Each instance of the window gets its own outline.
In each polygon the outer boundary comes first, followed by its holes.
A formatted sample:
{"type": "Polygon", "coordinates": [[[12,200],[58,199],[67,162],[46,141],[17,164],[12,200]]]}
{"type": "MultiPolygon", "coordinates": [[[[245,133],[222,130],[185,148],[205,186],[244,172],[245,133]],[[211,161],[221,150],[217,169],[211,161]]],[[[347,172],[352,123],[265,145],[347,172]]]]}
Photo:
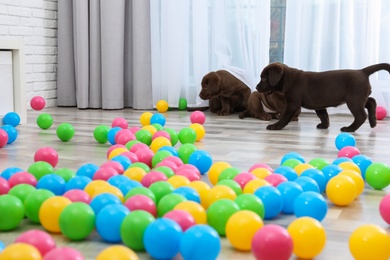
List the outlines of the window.
{"type": "Polygon", "coordinates": [[[270,48],[269,52],[270,58],[270,63],[276,61],[283,62],[284,48],[284,39],[285,27],[286,5],[286,0],[271,0],[271,14],[270,12],[271,19],[271,23],[270,48]]]}

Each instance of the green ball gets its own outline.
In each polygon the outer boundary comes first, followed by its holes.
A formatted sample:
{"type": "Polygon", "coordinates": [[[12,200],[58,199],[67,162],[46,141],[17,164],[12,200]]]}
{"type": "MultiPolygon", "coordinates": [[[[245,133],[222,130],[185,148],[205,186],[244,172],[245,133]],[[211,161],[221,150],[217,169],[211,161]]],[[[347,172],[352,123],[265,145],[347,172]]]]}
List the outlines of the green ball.
{"type": "Polygon", "coordinates": [[[54,169],[52,165],[46,162],[42,161],[37,161],[30,165],[27,171],[28,172],[35,176],[36,179],[38,180],[44,176],[48,174],[54,173],[54,169]]]}
{"type": "Polygon", "coordinates": [[[162,197],[173,192],[175,188],[169,182],[163,181],[159,181],[152,183],[149,187],[149,189],[154,193],[156,200],[157,205],[158,203],[162,197]]]}
{"type": "Polygon", "coordinates": [[[107,142],[108,140],[108,139],[107,135],[110,129],[110,127],[105,125],[98,125],[94,130],[93,135],[96,141],[103,144],[107,142]]]}
{"type": "Polygon", "coordinates": [[[307,163],[311,165],[315,168],[319,170],[321,170],[326,166],[330,165],[331,163],[327,160],[323,158],[314,158],[307,163]]]}
{"type": "Polygon", "coordinates": [[[170,193],[161,198],[157,205],[157,213],[158,217],[162,217],[168,212],[172,210],[173,210],[174,207],[181,202],[186,201],[188,201],[187,200],[183,195],[175,193],[170,193]]]}
{"type": "Polygon", "coordinates": [[[152,123],[154,124],[151,124],[157,131],[162,130],[165,128],[160,124],[156,123],[152,123]]]}
{"type": "Polygon", "coordinates": [[[240,210],[249,210],[255,212],[262,219],[264,219],[265,209],[264,210],[264,205],[260,198],[253,194],[240,194],[242,195],[238,195],[234,201],[239,205],[240,210]]]}
{"type": "Polygon", "coordinates": [[[74,171],[68,168],[58,168],[60,169],[56,169],[54,173],[57,175],[59,175],[61,177],[67,182],[75,176],[77,174],[74,171]]]}
{"type": "Polygon", "coordinates": [[[36,120],[37,125],[42,129],[47,129],[51,127],[53,123],[53,119],[51,115],[46,113],[43,113],[39,115],[36,120]]]}
{"type": "Polygon", "coordinates": [[[237,196],[241,194],[242,194],[242,189],[240,185],[235,181],[231,179],[225,179],[220,181],[215,185],[224,185],[229,187],[235,192],[237,196]]]}
{"type": "Polygon", "coordinates": [[[23,204],[21,200],[17,197],[11,194],[3,194],[5,195],[0,195],[0,231],[8,231],[16,228],[22,221],[24,217],[25,213],[23,204]]]}
{"type": "Polygon", "coordinates": [[[66,142],[72,139],[75,133],[74,127],[69,123],[61,123],[57,128],[56,133],[58,137],[61,141],[66,142]]]}
{"type": "Polygon", "coordinates": [[[229,167],[221,171],[221,172],[218,178],[218,182],[225,180],[233,180],[235,176],[242,172],[241,171],[241,170],[237,168],[233,167],[229,167]]]}
{"type": "Polygon", "coordinates": [[[176,174],[175,173],[170,167],[166,166],[161,166],[154,168],[154,171],[162,172],[167,178],[169,178],[176,174]]]}
{"type": "Polygon", "coordinates": [[[141,210],[132,211],[124,218],[120,227],[120,233],[122,241],[126,246],[133,250],[138,251],[142,251],[145,249],[143,239],[144,233],[146,229],[150,223],[154,222],[155,218],[149,212],[141,210]]]}
{"type": "Polygon", "coordinates": [[[44,201],[45,201],[49,198],[54,196],[56,195],[52,192],[48,190],[44,189],[37,189],[28,194],[24,201],[25,212],[27,217],[31,222],[40,224],[39,213],[40,208],[44,201]]]}
{"type": "Polygon", "coordinates": [[[189,127],[185,127],[181,129],[178,134],[178,137],[181,144],[188,144],[186,143],[194,144],[196,141],[196,133],[194,129],[189,127]]]}
{"type": "Polygon", "coordinates": [[[164,150],[160,151],[157,151],[152,158],[152,167],[155,168],[157,164],[161,162],[164,159],[170,156],[172,156],[172,153],[168,151],[164,150]]]}
{"type": "MultiPolygon", "coordinates": [[[[135,134],[136,139],[141,142],[149,146],[151,144],[152,140],[152,136],[151,132],[145,129],[139,129],[135,134]]],[[[128,149],[130,149],[129,147],[128,149]]]]}
{"type": "Polygon", "coordinates": [[[136,140],[132,140],[128,142],[125,144],[125,145],[128,150],[130,150],[134,144],[138,143],[142,143],[140,141],[136,140]]]}
{"type": "Polygon", "coordinates": [[[9,192],[7,193],[17,197],[23,202],[24,202],[27,196],[32,192],[36,190],[37,189],[33,186],[29,184],[19,184],[14,186],[9,190],[9,192]]]}
{"type": "Polygon", "coordinates": [[[207,212],[207,216],[208,224],[216,230],[220,236],[225,236],[226,234],[225,230],[228,219],[235,213],[241,210],[238,204],[234,201],[227,199],[221,199],[214,202],[208,207],[207,212]]]}
{"type": "Polygon", "coordinates": [[[381,190],[387,187],[390,183],[390,168],[387,164],[378,162],[374,162],[368,166],[366,170],[365,177],[366,181],[370,187],[375,188],[373,189],[381,190]]]}
{"type": "Polygon", "coordinates": [[[59,217],[59,224],[61,232],[65,237],[71,240],[76,241],[83,240],[91,234],[94,229],[95,225],[95,214],[92,208],[88,204],[81,202],[73,202],[64,208],[61,213],[59,217]]]}
{"type": "Polygon", "coordinates": [[[140,186],[141,187],[135,187],[128,191],[125,197],[125,201],[131,197],[135,195],[144,195],[148,197],[154,201],[156,204],[156,198],[153,192],[148,188],[140,186]]]}
{"type": "Polygon", "coordinates": [[[285,160],[282,164],[282,166],[286,166],[294,169],[296,166],[302,163],[300,160],[293,158],[292,158],[285,160]]]}
{"type": "Polygon", "coordinates": [[[179,110],[185,110],[187,107],[187,100],[184,98],[179,98],[179,102],[178,107],[179,110]]]}
{"type": "Polygon", "coordinates": [[[186,144],[184,144],[177,149],[179,157],[183,162],[184,164],[188,164],[189,160],[189,158],[194,151],[198,150],[196,146],[194,144],[188,143],[186,144]]]}
{"type": "Polygon", "coordinates": [[[174,146],[178,143],[179,139],[178,136],[178,132],[172,128],[164,128],[164,132],[165,130],[170,136],[170,138],[172,146],[174,146]]]}
{"type": "Polygon", "coordinates": [[[142,168],[145,172],[149,172],[150,171],[150,167],[146,164],[142,162],[134,162],[136,163],[132,163],[128,168],[137,167],[142,168]]]}

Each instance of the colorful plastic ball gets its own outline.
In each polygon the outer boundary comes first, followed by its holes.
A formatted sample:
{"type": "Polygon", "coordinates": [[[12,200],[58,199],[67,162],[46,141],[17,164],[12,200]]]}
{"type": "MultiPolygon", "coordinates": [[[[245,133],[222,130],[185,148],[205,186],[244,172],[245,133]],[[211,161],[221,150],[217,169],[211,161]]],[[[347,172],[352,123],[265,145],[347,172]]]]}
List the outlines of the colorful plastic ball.
{"type": "Polygon", "coordinates": [[[192,143],[184,143],[186,144],[182,144],[178,149],[178,153],[179,157],[182,161],[182,162],[186,164],[189,163],[189,158],[193,152],[194,152],[199,149],[192,143]]]}
{"type": "Polygon", "coordinates": [[[9,190],[8,194],[13,195],[17,197],[24,203],[24,201],[28,195],[32,192],[36,190],[37,189],[33,186],[28,184],[20,184],[16,185],[9,190]]]}
{"type": "Polygon", "coordinates": [[[321,253],[325,246],[326,242],[326,231],[318,220],[310,217],[301,217],[292,221],[288,226],[287,230],[291,237],[293,241],[293,252],[297,257],[305,259],[311,259],[315,257],[321,253]]]}
{"type": "Polygon", "coordinates": [[[153,258],[158,259],[170,259],[174,257],[180,250],[180,246],[182,235],[183,234],[179,224],[172,220],[167,218],[160,218],[149,224],[145,231],[144,235],[143,240],[145,247],[146,252],[153,258]]]}
{"type": "Polygon", "coordinates": [[[106,248],[97,255],[96,260],[114,260],[118,259],[129,260],[139,260],[139,259],[136,253],[132,250],[125,246],[121,245],[113,245],[106,248]]]}
{"type": "Polygon", "coordinates": [[[189,184],[185,185],[196,190],[198,193],[200,197],[201,204],[205,209],[207,206],[206,201],[207,203],[208,192],[210,189],[210,185],[204,181],[199,180],[197,181],[190,182],[189,184]]]}
{"type": "Polygon", "coordinates": [[[298,175],[294,169],[286,166],[278,166],[274,171],[274,173],[280,174],[284,176],[289,181],[294,181],[297,177],[298,179],[298,175]]]}
{"type": "Polygon", "coordinates": [[[15,127],[14,127],[10,125],[4,125],[0,127],[2,128],[0,129],[2,129],[7,133],[8,137],[7,144],[11,144],[12,143],[16,140],[18,136],[18,132],[15,127]]]}
{"type": "MultiPolygon", "coordinates": [[[[117,174],[121,174],[125,171],[124,167],[120,161],[121,160],[114,160],[110,159],[112,160],[107,161],[102,164],[101,163],[100,169],[109,168],[111,168],[115,170],[117,174]]],[[[97,171],[96,171],[94,175],[98,174],[97,173],[97,171]]],[[[128,167],[127,164],[125,164],[127,168],[128,167]]]]}
{"type": "Polygon", "coordinates": [[[59,218],[61,213],[64,209],[67,206],[72,203],[70,199],[60,196],[54,196],[47,199],[42,203],[40,208],[39,211],[39,216],[40,222],[43,228],[48,231],[54,233],[60,233],[61,231],[59,223],[59,218]]]}
{"type": "Polygon", "coordinates": [[[252,180],[253,180],[258,178],[249,172],[243,172],[236,175],[233,180],[239,184],[241,188],[241,189],[245,189],[244,188],[248,182],[252,180]]]}
{"type": "Polygon", "coordinates": [[[102,167],[104,168],[99,168],[95,173],[92,179],[93,180],[102,180],[106,181],[112,177],[118,175],[118,173],[115,168],[109,167],[102,167]]]}
{"type": "Polygon", "coordinates": [[[185,144],[189,143],[190,144],[194,144],[196,141],[196,137],[197,139],[196,133],[194,129],[190,127],[185,127],[180,130],[179,129],[178,137],[181,144],[185,144]]]}
{"type": "Polygon", "coordinates": [[[155,200],[157,204],[158,203],[162,197],[163,197],[168,194],[172,193],[175,188],[169,183],[164,181],[160,181],[153,183],[149,188],[150,192],[151,190],[155,196],[155,200]]]}
{"type": "Polygon", "coordinates": [[[255,195],[263,202],[265,211],[264,219],[272,219],[279,215],[281,213],[283,206],[283,197],[279,190],[276,188],[272,186],[263,186],[261,187],[255,191],[254,195],[255,195]]]}
{"type": "Polygon", "coordinates": [[[153,124],[158,124],[162,126],[165,126],[166,120],[165,116],[159,113],[156,113],[152,115],[150,119],[150,122],[151,126],[153,124]]]}
{"type": "Polygon", "coordinates": [[[271,184],[272,186],[276,187],[280,184],[289,180],[283,175],[276,173],[274,173],[269,175],[265,177],[264,176],[264,181],[265,180],[271,184]]]}
{"type": "Polygon", "coordinates": [[[76,174],[76,176],[84,176],[89,178],[92,179],[95,173],[99,168],[100,167],[96,165],[91,163],[87,163],[82,165],[77,169],[76,174]]]}
{"type": "Polygon", "coordinates": [[[59,168],[55,169],[55,174],[60,176],[61,177],[67,182],[74,177],[76,173],[72,169],[64,167],[63,168],[59,168]]]}
{"type": "Polygon", "coordinates": [[[360,153],[359,149],[354,146],[346,146],[342,148],[339,151],[337,156],[339,157],[343,157],[352,158],[355,156],[360,154],[360,153]]]}
{"type": "Polygon", "coordinates": [[[123,220],[130,212],[130,211],[126,206],[118,204],[112,204],[104,207],[96,216],[96,229],[99,234],[102,238],[105,241],[113,243],[117,243],[121,241],[120,231],[120,227],[123,220]]]}
{"type": "Polygon", "coordinates": [[[43,113],[39,115],[36,120],[36,124],[42,129],[49,129],[53,124],[53,118],[50,114],[46,113],[43,113]]]}
{"type": "Polygon", "coordinates": [[[327,166],[325,166],[322,170],[322,174],[323,172],[326,182],[327,184],[329,180],[335,176],[337,176],[339,172],[341,172],[343,170],[339,165],[331,164],[327,166]]]}
{"type": "Polygon", "coordinates": [[[119,127],[123,129],[127,129],[128,127],[128,123],[126,119],[122,117],[117,117],[113,119],[111,123],[111,127],[113,128],[114,127],[119,127]]]}
{"type": "Polygon", "coordinates": [[[165,100],[159,100],[158,102],[157,100],[156,107],[157,111],[161,113],[165,113],[164,112],[168,111],[169,105],[167,101],[165,100]]]}
{"type": "Polygon", "coordinates": [[[284,182],[277,186],[277,188],[280,192],[282,194],[283,200],[283,204],[282,213],[287,214],[293,214],[294,212],[294,202],[297,197],[303,192],[302,188],[298,183],[291,181],[286,181],[288,182],[284,182]]]}
{"type": "Polygon", "coordinates": [[[315,158],[311,159],[308,163],[314,167],[316,169],[321,170],[326,166],[331,164],[327,159],[323,158],[315,158]]]}
{"type": "Polygon", "coordinates": [[[179,98],[178,109],[181,110],[185,110],[187,107],[187,100],[184,98],[179,98]]]}
{"type": "Polygon", "coordinates": [[[379,120],[383,120],[387,115],[387,111],[385,107],[381,106],[377,106],[376,111],[376,119],[379,120]]]}
{"type": "Polygon", "coordinates": [[[46,103],[45,99],[43,97],[39,96],[34,96],[30,101],[30,105],[33,110],[39,111],[43,109],[45,107],[46,103]]]}
{"type": "Polygon", "coordinates": [[[128,192],[125,197],[125,201],[132,197],[132,196],[139,195],[143,195],[147,196],[155,202],[156,200],[156,198],[153,192],[149,189],[145,187],[141,186],[139,187],[135,187],[128,192]]]}
{"type": "Polygon", "coordinates": [[[255,191],[259,188],[263,186],[270,185],[272,185],[269,182],[263,179],[256,179],[252,180],[247,183],[242,191],[242,193],[249,194],[254,194],[255,191]]]}
{"type": "Polygon", "coordinates": [[[213,260],[217,258],[221,250],[221,243],[220,238],[218,234],[212,227],[205,225],[195,225],[185,231],[181,239],[180,252],[184,259],[193,260],[213,260]]]}
{"type": "Polygon", "coordinates": [[[10,186],[7,180],[2,177],[0,177],[0,195],[7,194],[9,192],[10,188],[10,186]]]}
{"type": "Polygon", "coordinates": [[[90,205],[92,208],[95,214],[96,217],[98,214],[105,206],[113,204],[119,205],[123,204],[122,203],[118,197],[112,194],[108,193],[103,193],[96,196],[91,200],[90,205]]]}
{"type": "Polygon", "coordinates": [[[124,204],[130,211],[141,210],[146,211],[153,215],[155,218],[157,214],[157,208],[155,203],[152,199],[147,196],[139,194],[140,195],[135,195],[126,200],[124,204]]]}
{"type": "Polygon", "coordinates": [[[136,139],[141,142],[147,145],[149,145],[151,144],[153,135],[148,130],[144,129],[139,129],[135,134],[136,139]]]}
{"type": "Polygon", "coordinates": [[[238,195],[234,202],[236,202],[240,209],[241,210],[249,210],[257,214],[262,219],[264,219],[265,210],[262,202],[258,197],[253,194],[240,194],[242,195],[238,195]]]}
{"type": "Polygon", "coordinates": [[[93,132],[94,139],[99,143],[105,144],[108,140],[108,138],[107,136],[110,129],[110,127],[106,125],[98,125],[100,126],[96,126],[93,132]]]}
{"type": "Polygon", "coordinates": [[[226,179],[218,182],[215,186],[222,185],[224,185],[230,188],[235,192],[237,196],[241,194],[242,194],[242,189],[240,185],[235,181],[230,179],[226,179]]]}
{"type": "Polygon", "coordinates": [[[222,199],[227,199],[234,200],[237,196],[233,189],[227,186],[223,185],[217,185],[213,187],[208,191],[207,202],[207,207],[216,201],[222,199]]]}
{"type": "Polygon", "coordinates": [[[69,141],[74,137],[75,131],[74,126],[69,123],[62,123],[57,127],[56,132],[57,136],[61,141],[65,142],[69,141]]]}
{"type": "MultiPolygon", "coordinates": [[[[274,172],[266,168],[260,167],[259,167],[251,170],[250,169],[250,173],[251,173],[255,176],[260,179],[263,179],[269,175],[270,175],[274,172]]],[[[295,172],[292,168],[286,166],[282,166],[280,167],[285,167],[290,169],[295,172]]]]}
{"type": "MultiPolygon", "coordinates": [[[[152,159],[154,155],[154,154],[153,150],[147,149],[140,149],[135,152],[136,155],[139,160],[139,162],[141,162],[145,164],[149,167],[151,168],[152,166],[152,159]]],[[[158,150],[159,147],[155,149],[158,150]]]]}
{"type": "Polygon", "coordinates": [[[363,179],[365,179],[365,175],[367,167],[372,164],[372,161],[368,156],[360,154],[353,157],[352,160],[359,168],[363,179]]]}
{"type": "Polygon", "coordinates": [[[66,183],[64,179],[61,177],[55,174],[47,174],[38,180],[36,187],[38,189],[46,189],[51,191],[56,195],[62,195],[65,191],[65,187],[66,183]]]}
{"type": "Polygon", "coordinates": [[[20,117],[18,113],[14,112],[9,112],[5,114],[3,118],[3,124],[6,125],[10,125],[14,127],[17,127],[20,123],[20,117]]]}
{"type": "Polygon", "coordinates": [[[173,209],[174,210],[183,210],[188,212],[194,217],[196,224],[206,224],[207,222],[207,215],[205,210],[202,205],[198,203],[193,201],[187,200],[188,201],[183,201],[177,204],[173,209]]]}
{"type": "Polygon", "coordinates": [[[296,152],[289,152],[282,156],[280,164],[283,165],[287,160],[291,159],[295,159],[302,163],[305,163],[305,159],[304,158],[300,153],[296,152]]]}
{"type": "Polygon", "coordinates": [[[263,222],[261,218],[255,213],[251,211],[247,210],[240,210],[232,215],[228,220],[226,224],[226,237],[232,246],[236,249],[243,251],[250,251],[252,247],[252,240],[256,232],[264,226],[263,222]]]}
{"type": "Polygon", "coordinates": [[[386,188],[390,183],[390,167],[385,163],[378,162],[374,162],[367,167],[365,177],[366,181],[370,187],[379,190],[386,188]]]}
{"type": "Polygon", "coordinates": [[[142,113],[139,120],[142,126],[150,125],[150,123],[151,125],[150,120],[153,115],[153,113],[149,112],[145,112],[143,113],[142,113]]]}
{"type": "Polygon", "coordinates": [[[230,167],[225,169],[221,172],[221,173],[218,178],[218,182],[222,181],[223,180],[228,180],[226,179],[233,180],[240,172],[241,174],[241,170],[238,168],[234,167],[230,167]]]}
{"type": "Polygon", "coordinates": [[[191,154],[189,158],[188,163],[195,166],[200,172],[202,175],[206,173],[210,168],[212,164],[212,158],[210,154],[206,151],[202,150],[196,150],[191,154]]]}
{"type": "Polygon", "coordinates": [[[324,197],[320,194],[316,192],[310,191],[306,191],[308,192],[303,192],[296,197],[293,204],[293,209],[294,213],[297,218],[304,217],[311,217],[321,222],[325,217],[328,211],[328,206],[326,201],[324,197]]]}
{"type": "Polygon", "coordinates": [[[66,260],[70,259],[75,260],[83,260],[85,259],[81,252],[73,248],[69,247],[56,247],[56,248],[50,251],[44,256],[43,260],[66,260]]]}
{"type": "Polygon", "coordinates": [[[252,240],[252,251],[257,260],[270,260],[274,259],[283,260],[289,260],[292,254],[294,245],[291,237],[286,228],[279,225],[269,224],[264,226],[256,232],[252,240]]]}
{"type": "Polygon", "coordinates": [[[174,193],[183,195],[187,200],[192,201],[199,203],[200,203],[200,196],[198,192],[193,188],[184,186],[176,188],[172,192],[174,193]]]}
{"type": "Polygon", "coordinates": [[[56,167],[58,163],[58,154],[56,150],[50,147],[42,147],[37,150],[34,155],[34,162],[40,161],[44,161],[50,164],[54,167],[56,167]]]}
{"type": "Polygon", "coordinates": [[[199,110],[192,112],[190,116],[190,120],[192,124],[197,123],[203,125],[206,119],[206,118],[205,114],[201,111],[197,111],[199,110]]]}
{"type": "Polygon", "coordinates": [[[25,214],[26,216],[31,222],[40,224],[39,214],[40,208],[44,201],[45,202],[48,198],[56,196],[51,191],[44,189],[40,189],[32,191],[27,197],[26,197],[24,202],[25,214]]]}
{"type": "Polygon", "coordinates": [[[42,161],[37,161],[30,165],[27,171],[35,176],[37,180],[39,180],[44,176],[48,174],[50,174],[54,172],[54,169],[52,165],[46,162],[42,161]]]}
{"type": "Polygon", "coordinates": [[[221,173],[224,169],[232,167],[229,163],[221,161],[219,162],[217,162],[213,163],[209,170],[209,171],[207,174],[209,180],[212,185],[215,185],[218,181],[219,177],[221,173]]]}
{"type": "Polygon", "coordinates": [[[332,163],[332,164],[337,165],[338,165],[344,162],[353,162],[351,158],[345,157],[338,157],[340,158],[336,158],[332,163]]]}
{"type": "Polygon", "coordinates": [[[0,212],[2,212],[0,215],[0,231],[7,231],[15,229],[22,221],[24,217],[25,213],[23,202],[17,197],[13,195],[7,194],[3,194],[5,195],[0,195],[0,212]]]}
{"type": "Polygon", "coordinates": [[[38,249],[41,255],[43,256],[47,253],[52,250],[56,247],[56,243],[52,236],[46,232],[38,229],[32,229],[21,234],[15,239],[15,243],[24,243],[29,244],[33,246],[38,249]]]}
{"type": "Polygon", "coordinates": [[[86,176],[75,176],[72,178],[67,182],[66,183],[65,187],[65,191],[73,190],[74,189],[78,189],[83,190],[91,181],[92,183],[92,179],[86,176]]]}
{"type": "Polygon", "coordinates": [[[235,213],[241,210],[240,209],[239,205],[234,201],[229,199],[221,199],[214,202],[208,207],[207,212],[207,218],[208,224],[212,227],[217,231],[219,235],[223,236],[226,235],[226,224],[229,218],[235,213]]]}
{"type": "Polygon", "coordinates": [[[335,139],[335,145],[337,149],[337,150],[341,150],[343,148],[347,146],[352,146],[353,148],[356,144],[356,140],[354,136],[350,133],[343,132],[343,133],[338,134],[336,138],[335,139]]]}
{"type": "Polygon", "coordinates": [[[189,228],[195,225],[196,225],[196,223],[195,219],[192,214],[191,214],[187,211],[179,209],[173,209],[165,214],[163,217],[166,218],[173,220],[180,225],[181,228],[184,233],[188,228],[189,228]]]}
{"type": "Polygon", "coordinates": [[[329,180],[329,181],[326,187],[326,193],[329,200],[334,204],[338,206],[347,206],[353,202],[357,196],[357,191],[358,193],[357,187],[355,183],[351,177],[344,175],[338,175],[329,180]]]}
{"type": "Polygon", "coordinates": [[[206,133],[205,129],[203,125],[196,123],[194,123],[189,126],[189,127],[193,129],[195,131],[196,135],[196,141],[199,141],[203,139],[206,133]]]}
{"type": "Polygon", "coordinates": [[[7,144],[8,140],[8,134],[5,130],[1,129],[0,130],[0,148],[4,147],[7,144]]]}
{"type": "Polygon", "coordinates": [[[304,192],[309,191],[313,191],[319,193],[319,187],[317,183],[314,179],[311,178],[306,176],[301,176],[303,177],[298,177],[294,182],[298,183],[302,188],[302,189],[304,192]]]}
{"type": "MultiPolygon", "coordinates": [[[[129,181],[123,182],[117,186],[116,187],[123,193],[121,194],[126,194],[132,189],[136,187],[142,187],[142,183],[141,185],[138,181],[130,180],[131,179],[127,180],[129,181]]],[[[122,175],[123,176],[127,178],[126,176],[122,175]]]]}
{"type": "Polygon", "coordinates": [[[19,260],[23,259],[36,260],[41,260],[42,258],[41,254],[37,248],[29,244],[25,243],[13,243],[4,248],[0,255],[0,260],[19,260]]]}
{"type": "Polygon", "coordinates": [[[174,209],[176,205],[180,204],[179,203],[187,200],[183,195],[174,193],[170,193],[161,198],[157,205],[157,215],[160,217],[164,216],[166,213],[174,209]]]}
{"type": "Polygon", "coordinates": [[[365,183],[360,173],[357,172],[353,170],[343,170],[337,175],[340,176],[347,176],[351,178],[355,184],[357,189],[357,192],[356,196],[359,196],[363,192],[365,185],[365,183]]]}
{"type": "Polygon", "coordinates": [[[319,192],[322,193],[326,190],[325,189],[327,182],[325,177],[322,171],[318,169],[314,168],[312,169],[308,169],[303,171],[300,176],[302,177],[306,176],[307,177],[313,178],[311,179],[315,180],[319,187],[319,192]]]}
{"type": "Polygon", "coordinates": [[[284,160],[282,164],[281,165],[281,166],[285,166],[295,169],[295,167],[301,164],[302,164],[304,163],[300,160],[295,158],[290,158],[285,160],[284,160]]]}
{"type": "Polygon", "coordinates": [[[349,238],[349,249],[352,255],[356,259],[375,259],[382,260],[389,259],[390,251],[390,238],[386,230],[378,225],[370,224],[366,224],[358,227],[352,232],[349,238]]]}
{"type": "Polygon", "coordinates": [[[110,129],[109,130],[107,134],[107,138],[108,142],[112,145],[115,145],[116,144],[115,137],[117,133],[121,130],[123,129],[119,127],[114,127],[110,129]]]}
{"type": "Polygon", "coordinates": [[[9,168],[5,168],[1,173],[0,176],[6,180],[7,180],[14,174],[18,172],[22,172],[24,170],[18,167],[7,167],[9,168]]]}
{"type": "Polygon", "coordinates": [[[35,187],[37,182],[36,177],[31,174],[27,172],[17,172],[10,177],[8,181],[9,187],[11,188],[19,184],[28,184],[35,187]]]}
{"type": "Polygon", "coordinates": [[[390,224],[390,194],[385,194],[387,195],[383,196],[381,200],[380,199],[379,211],[382,218],[387,224],[390,224]]]}
{"type": "Polygon", "coordinates": [[[78,189],[72,189],[74,190],[69,190],[64,193],[63,196],[69,199],[73,202],[82,202],[86,204],[89,204],[91,200],[90,195],[86,192],[84,190],[78,189]]]}
{"type": "Polygon", "coordinates": [[[178,143],[178,133],[175,129],[171,128],[164,127],[164,131],[168,132],[170,136],[170,139],[173,147],[174,146],[178,143]]]}

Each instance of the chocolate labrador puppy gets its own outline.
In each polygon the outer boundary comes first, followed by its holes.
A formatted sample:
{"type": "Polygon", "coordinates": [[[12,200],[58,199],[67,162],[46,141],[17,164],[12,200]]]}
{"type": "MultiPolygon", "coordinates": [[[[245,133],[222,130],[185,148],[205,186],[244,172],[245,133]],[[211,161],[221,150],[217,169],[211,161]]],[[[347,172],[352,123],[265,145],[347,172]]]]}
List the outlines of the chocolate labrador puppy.
{"type": "MultiPolygon", "coordinates": [[[[247,109],[239,115],[239,118],[242,119],[246,117],[251,117],[256,118],[262,120],[268,121],[272,119],[280,118],[281,115],[285,109],[286,103],[284,96],[281,92],[275,92],[269,95],[266,95],[257,91],[253,91],[248,100],[247,109]],[[270,110],[274,112],[266,112],[264,107],[268,108],[270,110]]],[[[300,108],[296,113],[292,119],[292,121],[298,121],[298,117],[301,111],[300,112],[300,108]]]]}
{"type": "Polygon", "coordinates": [[[371,86],[369,80],[370,75],[380,70],[387,70],[390,74],[390,64],[384,63],[374,65],[358,70],[337,70],[321,72],[307,72],[293,68],[281,63],[272,63],[263,69],[261,76],[261,80],[255,89],[261,93],[268,95],[275,93],[283,93],[286,100],[286,108],[278,122],[267,126],[268,130],[279,130],[285,127],[291,120],[294,115],[301,107],[314,110],[321,121],[316,127],[320,129],[327,129],[329,126],[329,117],[326,108],[331,107],[336,107],[342,104],[346,103],[354,118],[354,120],[351,125],[343,127],[340,130],[344,132],[354,132],[364,123],[367,118],[366,109],[368,110],[368,117],[371,128],[376,127],[376,103],[375,99],[369,96],[371,93],[371,86]]]}
{"type": "Polygon", "coordinates": [[[221,116],[225,116],[235,112],[240,112],[246,109],[248,99],[251,93],[251,89],[249,87],[226,70],[218,70],[218,71],[207,73],[203,78],[201,84],[202,88],[199,97],[204,100],[209,100],[209,108],[211,112],[216,113],[221,116]]]}

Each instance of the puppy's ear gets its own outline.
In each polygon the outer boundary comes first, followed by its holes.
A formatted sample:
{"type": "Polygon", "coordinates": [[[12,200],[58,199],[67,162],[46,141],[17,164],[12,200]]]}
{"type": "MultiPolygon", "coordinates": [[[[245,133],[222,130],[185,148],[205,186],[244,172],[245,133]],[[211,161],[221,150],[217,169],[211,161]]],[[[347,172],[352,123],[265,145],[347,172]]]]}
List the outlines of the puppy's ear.
{"type": "Polygon", "coordinates": [[[208,85],[209,91],[212,95],[219,94],[221,90],[220,89],[221,84],[222,80],[221,76],[218,73],[214,72],[210,72],[208,75],[207,80],[208,78],[208,85]]]}
{"type": "Polygon", "coordinates": [[[284,72],[284,69],[282,65],[277,63],[275,64],[269,68],[268,72],[269,76],[269,81],[271,86],[275,86],[278,84],[282,77],[284,72]]]}

